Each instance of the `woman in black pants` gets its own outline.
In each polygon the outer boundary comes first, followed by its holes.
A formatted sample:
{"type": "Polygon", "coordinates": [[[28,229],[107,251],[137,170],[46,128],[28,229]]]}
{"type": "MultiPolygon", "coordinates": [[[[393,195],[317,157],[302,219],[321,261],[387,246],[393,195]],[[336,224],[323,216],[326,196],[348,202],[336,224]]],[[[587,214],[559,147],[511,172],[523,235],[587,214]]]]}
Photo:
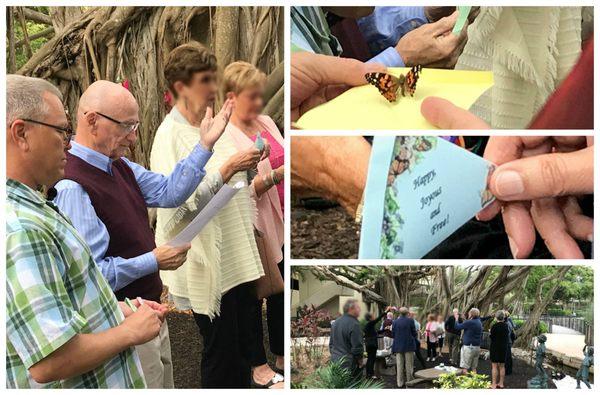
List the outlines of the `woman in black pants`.
{"type": "MultiPolygon", "coordinates": [[[[252,386],[256,388],[279,388],[283,383],[283,371],[284,367],[283,363],[284,349],[284,292],[278,294],[272,295],[266,298],[266,313],[269,342],[269,346],[271,353],[275,355],[276,359],[274,370],[269,366],[264,348],[263,319],[262,309],[264,300],[260,300],[255,303],[252,313],[252,340],[250,344],[250,361],[252,368],[252,386]]],[[[283,261],[277,264],[283,278],[283,261]]]]}
{"type": "Polygon", "coordinates": [[[385,316],[390,309],[390,306],[387,309],[374,319],[371,313],[367,313],[365,316],[366,323],[364,329],[365,348],[367,352],[366,375],[367,378],[372,378],[376,379],[374,369],[378,347],[378,334],[384,331],[378,331],[375,327],[378,322],[385,316]]]}

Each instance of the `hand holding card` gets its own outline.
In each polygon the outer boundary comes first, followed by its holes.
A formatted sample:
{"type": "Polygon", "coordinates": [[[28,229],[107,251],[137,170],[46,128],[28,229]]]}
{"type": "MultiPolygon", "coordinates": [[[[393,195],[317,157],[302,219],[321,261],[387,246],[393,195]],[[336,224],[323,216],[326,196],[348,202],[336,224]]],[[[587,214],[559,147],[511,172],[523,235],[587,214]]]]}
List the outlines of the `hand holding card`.
{"type": "Polygon", "coordinates": [[[441,138],[425,136],[406,136],[392,137],[375,137],[366,188],[359,254],[359,258],[420,258],[495,199],[487,187],[488,177],[494,167],[491,163],[476,155],[441,138]]]}

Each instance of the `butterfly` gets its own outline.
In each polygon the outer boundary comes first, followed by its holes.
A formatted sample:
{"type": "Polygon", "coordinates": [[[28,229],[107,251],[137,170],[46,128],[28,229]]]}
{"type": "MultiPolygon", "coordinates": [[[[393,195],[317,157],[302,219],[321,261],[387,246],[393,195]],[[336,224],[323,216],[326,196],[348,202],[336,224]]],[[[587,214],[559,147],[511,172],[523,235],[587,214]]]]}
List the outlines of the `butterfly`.
{"type": "Polygon", "coordinates": [[[390,74],[379,72],[365,74],[366,81],[374,86],[375,86],[384,97],[390,102],[396,101],[398,92],[400,90],[402,96],[406,96],[408,92],[412,97],[416,89],[416,85],[422,68],[420,64],[412,67],[410,71],[405,75],[400,75],[398,78],[390,74]]]}

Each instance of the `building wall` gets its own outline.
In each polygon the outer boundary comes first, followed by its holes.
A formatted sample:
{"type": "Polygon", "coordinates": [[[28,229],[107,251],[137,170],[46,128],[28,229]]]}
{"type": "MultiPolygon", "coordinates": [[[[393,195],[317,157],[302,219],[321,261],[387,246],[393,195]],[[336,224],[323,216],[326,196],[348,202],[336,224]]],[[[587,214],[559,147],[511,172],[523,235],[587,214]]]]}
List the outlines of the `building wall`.
{"type": "Polygon", "coordinates": [[[351,298],[358,300],[361,305],[361,309],[363,313],[367,311],[366,306],[362,299],[362,295],[357,291],[338,285],[332,281],[322,281],[317,278],[309,271],[304,271],[303,276],[298,278],[299,286],[299,290],[293,290],[291,298],[291,316],[295,318],[297,309],[300,306],[309,305],[313,304],[316,308],[328,310],[332,316],[336,317],[342,314],[344,302],[351,298]]]}

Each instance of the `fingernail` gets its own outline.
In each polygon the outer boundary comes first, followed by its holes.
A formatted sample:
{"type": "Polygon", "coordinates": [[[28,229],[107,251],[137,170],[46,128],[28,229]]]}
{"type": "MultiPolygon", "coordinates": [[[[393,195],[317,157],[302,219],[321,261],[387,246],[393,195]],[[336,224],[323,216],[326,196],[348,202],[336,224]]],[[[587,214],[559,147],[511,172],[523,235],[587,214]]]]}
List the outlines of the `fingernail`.
{"type": "Polygon", "coordinates": [[[587,237],[587,239],[589,242],[593,242],[593,234],[589,234],[587,237]]]}
{"type": "Polygon", "coordinates": [[[506,170],[498,173],[495,178],[495,186],[497,197],[501,198],[516,195],[523,193],[525,189],[523,180],[519,173],[515,171],[510,170],[506,170]]]}
{"type": "Polygon", "coordinates": [[[508,235],[508,239],[511,252],[514,258],[516,259],[518,255],[518,247],[515,241],[509,236],[508,235]]]}

